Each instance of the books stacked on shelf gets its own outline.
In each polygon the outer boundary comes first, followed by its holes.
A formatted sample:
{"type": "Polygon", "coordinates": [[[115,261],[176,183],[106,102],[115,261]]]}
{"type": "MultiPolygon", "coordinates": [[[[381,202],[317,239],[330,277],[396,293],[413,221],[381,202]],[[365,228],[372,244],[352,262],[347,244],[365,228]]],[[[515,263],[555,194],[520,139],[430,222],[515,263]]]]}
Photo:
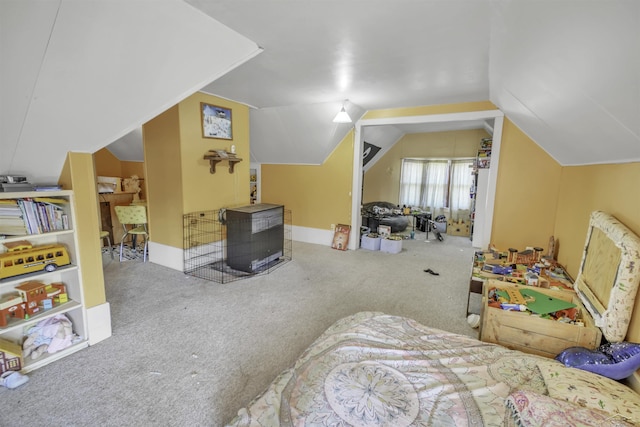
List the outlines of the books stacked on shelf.
{"type": "Polygon", "coordinates": [[[65,230],[69,228],[68,219],[64,211],[58,204],[66,203],[65,199],[51,198],[34,198],[32,199],[18,199],[18,204],[23,212],[23,218],[25,218],[25,224],[27,228],[28,234],[39,234],[54,231],[65,230]]]}
{"type": "Polygon", "coordinates": [[[64,199],[52,198],[24,198],[20,199],[12,199],[0,200],[0,235],[9,236],[38,234],[69,229],[68,218],[60,204],[68,202],[64,199]]]}
{"type": "Polygon", "coordinates": [[[5,236],[25,235],[27,232],[25,222],[22,216],[22,212],[16,200],[0,200],[0,235],[5,236]]]}
{"type": "Polygon", "coordinates": [[[33,191],[33,185],[27,182],[12,183],[6,182],[0,182],[0,192],[24,192],[33,191]]]}

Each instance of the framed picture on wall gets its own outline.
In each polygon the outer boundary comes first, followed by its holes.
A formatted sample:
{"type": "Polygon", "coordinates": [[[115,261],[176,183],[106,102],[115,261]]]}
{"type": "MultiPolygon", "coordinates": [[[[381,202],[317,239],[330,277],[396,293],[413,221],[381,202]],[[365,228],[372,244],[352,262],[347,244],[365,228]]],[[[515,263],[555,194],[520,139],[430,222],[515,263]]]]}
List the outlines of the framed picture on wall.
{"type": "Polygon", "coordinates": [[[215,138],[219,139],[232,140],[232,110],[230,109],[205,103],[201,102],[200,104],[202,124],[202,134],[204,138],[215,138]]]}

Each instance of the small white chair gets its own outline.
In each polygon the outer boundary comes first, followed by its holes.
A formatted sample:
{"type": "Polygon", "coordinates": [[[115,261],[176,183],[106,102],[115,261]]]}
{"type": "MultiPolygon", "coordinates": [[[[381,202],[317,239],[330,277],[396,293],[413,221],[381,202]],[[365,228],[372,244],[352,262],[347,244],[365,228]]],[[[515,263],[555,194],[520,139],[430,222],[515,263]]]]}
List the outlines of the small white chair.
{"type": "Polygon", "coordinates": [[[132,248],[135,250],[136,237],[140,236],[144,237],[143,262],[146,262],[148,242],[147,219],[146,210],[145,206],[141,206],[115,206],[114,210],[115,210],[118,221],[123,225],[124,234],[120,243],[120,263],[122,260],[124,243],[127,238],[130,238],[132,242],[132,248]]]}
{"type": "Polygon", "coordinates": [[[114,260],[113,250],[109,233],[108,231],[101,230],[100,233],[100,239],[101,241],[105,239],[106,239],[109,250],[109,252],[112,260],[113,258],[114,260]]]}

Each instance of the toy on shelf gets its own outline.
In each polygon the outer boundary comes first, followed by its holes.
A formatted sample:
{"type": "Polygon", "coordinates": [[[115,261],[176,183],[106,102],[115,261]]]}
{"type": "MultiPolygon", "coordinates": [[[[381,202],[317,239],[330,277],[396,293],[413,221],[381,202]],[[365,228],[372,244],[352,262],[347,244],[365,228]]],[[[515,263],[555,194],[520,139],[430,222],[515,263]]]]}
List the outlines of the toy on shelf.
{"type": "Polygon", "coordinates": [[[23,368],[22,349],[20,345],[14,343],[4,339],[0,339],[0,374],[10,371],[19,371],[23,368]]]}
{"type": "Polygon", "coordinates": [[[543,248],[539,247],[528,248],[522,252],[515,248],[510,248],[506,251],[500,251],[491,243],[489,250],[475,252],[473,275],[481,279],[491,278],[507,282],[542,288],[549,288],[565,290],[573,290],[573,282],[562,266],[559,265],[555,259],[543,255],[543,248]]]}
{"type": "Polygon", "coordinates": [[[62,283],[52,283],[48,285],[37,281],[31,281],[20,284],[14,288],[17,293],[6,294],[0,297],[0,327],[6,327],[8,318],[28,319],[33,315],[46,310],[53,308],[54,304],[58,305],[68,301],[68,297],[66,291],[66,286],[62,283]]]}
{"type": "Polygon", "coordinates": [[[20,275],[44,270],[48,272],[54,271],[61,266],[69,265],[71,262],[69,254],[65,246],[61,244],[53,244],[37,246],[32,246],[28,241],[24,241],[9,242],[3,244],[7,248],[7,252],[0,254],[0,279],[3,279],[20,275]]]}

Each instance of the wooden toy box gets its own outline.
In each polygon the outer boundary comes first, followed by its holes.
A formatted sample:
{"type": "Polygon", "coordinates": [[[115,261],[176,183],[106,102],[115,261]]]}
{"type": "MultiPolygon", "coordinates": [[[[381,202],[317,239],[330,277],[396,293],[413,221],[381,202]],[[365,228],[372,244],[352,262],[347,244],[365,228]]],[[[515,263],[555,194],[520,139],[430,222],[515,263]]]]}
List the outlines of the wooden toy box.
{"type": "Polygon", "coordinates": [[[491,279],[484,285],[480,339],[531,353],[552,357],[569,347],[578,346],[592,349],[598,346],[603,336],[609,342],[625,341],[640,283],[640,238],[611,215],[597,210],[591,213],[581,264],[573,288],[576,292],[534,288],[541,293],[572,302],[577,306],[584,326],[543,319],[519,312],[511,312],[488,306],[488,292],[491,287],[505,288],[509,286],[520,287],[527,285],[512,285],[491,279]]]}
{"type": "Polygon", "coordinates": [[[508,311],[488,306],[488,293],[490,288],[507,289],[533,288],[527,285],[510,284],[493,278],[484,283],[480,332],[480,337],[482,341],[500,344],[509,348],[552,358],[562,351],[569,347],[578,346],[594,349],[600,345],[602,334],[589,313],[585,308],[575,292],[547,289],[536,287],[534,289],[538,292],[576,304],[579,311],[578,319],[582,319],[584,326],[556,321],[535,316],[527,312],[508,311]]]}

